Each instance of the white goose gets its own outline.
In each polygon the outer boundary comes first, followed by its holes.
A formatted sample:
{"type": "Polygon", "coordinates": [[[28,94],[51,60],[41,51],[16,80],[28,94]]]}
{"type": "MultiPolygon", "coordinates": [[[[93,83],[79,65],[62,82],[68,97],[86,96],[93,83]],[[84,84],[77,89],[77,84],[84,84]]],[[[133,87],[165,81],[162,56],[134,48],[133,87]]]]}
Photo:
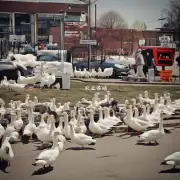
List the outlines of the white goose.
{"type": "Polygon", "coordinates": [[[91,136],[84,135],[86,134],[79,133],[77,134],[75,133],[73,124],[70,123],[69,126],[70,124],[70,131],[71,129],[70,135],[72,142],[76,143],[77,144],[82,146],[83,149],[85,145],[89,145],[93,143],[94,145],[96,142],[96,141],[94,138],[93,140],[91,136]]]}
{"type": "Polygon", "coordinates": [[[107,96],[105,93],[104,98],[104,99],[100,101],[99,101],[98,105],[99,103],[99,107],[101,104],[105,104],[109,102],[108,94],[107,96]]]}
{"type": "Polygon", "coordinates": [[[177,168],[175,167],[179,165],[180,165],[180,152],[176,152],[172,154],[168,156],[167,156],[161,164],[162,165],[173,165],[173,169],[177,168]]]}
{"type": "Polygon", "coordinates": [[[75,132],[85,134],[87,130],[87,128],[84,121],[84,118],[81,113],[79,113],[77,119],[77,125],[75,131],[75,132]]]}
{"type": "Polygon", "coordinates": [[[2,142],[2,144],[0,148],[0,158],[4,159],[4,160],[8,161],[8,165],[10,166],[10,162],[14,157],[14,153],[12,149],[11,144],[9,142],[10,137],[3,137],[2,142]]]}
{"type": "Polygon", "coordinates": [[[142,124],[142,123],[146,123],[144,120],[144,122],[141,120],[142,122],[141,124],[138,119],[137,121],[136,119],[132,117],[132,113],[131,109],[128,109],[127,112],[127,114],[124,118],[124,122],[131,128],[139,132],[144,132],[147,128],[151,127],[155,127],[154,126],[150,124],[146,125],[148,124],[142,124]]]}
{"type": "Polygon", "coordinates": [[[1,103],[0,107],[1,105],[0,110],[0,118],[3,119],[4,119],[4,115],[6,112],[6,110],[3,103],[2,105],[1,103]]]}
{"type": "Polygon", "coordinates": [[[1,125],[1,122],[0,125],[0,140],[3,135],[4,135],[5,131],[4,127],[1,125]]]}
{"type": "Polygon", "coordinates": [[[11,134],[12,133],[16,131],[15,127],[14,126],[14,122],[15,122],[17,117],[16,113],[12,112],[11,113],[11,120],[10,124],[8,124],[6,129],[5,132],[5,136],[9,137],[11,134]]]}
{"type": "Polygon", "coordinates": [[[57,108],[56,103],[56,98],[52,98],[50,106],[49,106],[51,111],[56,111],[57,108]]]}
{"type": "Polygon", "coordinates": [[[94,113],[92,110],[90,113],[90,118],[89,129],[93,134],[102,135],[107,133],[111,131],[113,129],[109,128],[109,126],[103,125],[97,122],[97,124],[94,120],[94,113]]]}
{"type": "Polygon", "coordinates": [[[68,121],[68,114],[65,112],[63,113],[64,117],[64,134],[66,138],[70,139],[71,138],[70,135],[70,127],[68,121]]]}
{"type": "Polygon", "coordinates": [[[26,85],[24,84],[18,84],[15,82],[11,83],[13,84],[9,84],[9,88],[19,93],[20,93],[24,92],[25,88],[26,85]]]}
{"type": "Polygon", "coordinates": [[[74,123],[75,128],[77,124],[77,120],[75,116],[76,116],[76,112],[77,111],[73,110],[71,112],[71,120],[70,121],[73,125],[74,123]]]}
{"type": "Polygon", "coordinates": [[[160,121],[160,113],[156,113],[156,115],[150,114],[150,105],[148,104],[146,105],[147,109],[146,115],[148,119],[152,122],[154,122],[159,123],[160,121]]]}
{"type": "Polygon", "coordinates": [[[152,123],[139,119],[139,111],[137,107],[136,108],[135,106],[132,110],[132,105],[130,105],[129,108],[131,112],[131,116],[132,120],[133,120],[138,123],[142,126],[147,126],[154,127],[154,125],[152,123]],[[133,118],[133,109],[134,109],[135,114],[133,118]]]}
{"type": "Polygon", "coordinates": [[[143,112],[141,116],[138,117],[138,119],[140,119],[150,123],[154,123],[150,120],[149,116],[147,116],[147,112],[146,107],[144,104],[142,107],[143,108],[143,112]]]}
{"type": "Polygon", "coordinates": [[[96,69],[92,69],[91,73],[91,77],[95,78],[98,74],[95,70],[96,69]]]}
{"type": "Polygon", "coordinates": [[[27,136],[31,138],[32,140],[32,135],[35,134],[37,128],[34,122],[34,117],[35,115],[33,113],[33,108],[31,104],[30,107],[28,109],[28,121],[29,121],[27,125],[25,127],[23,132],[23,136],[27,136]]]}
{"type": "Polygon", "coordinates": [[[156,97],[154,99],[150,99],[148,96],[149,92],[148,94],[148,91],[145,91],[144,94],[144,98],[145,102],[150,104],[154,104],[156,99],[158,99],[158,93],[154,93],[154,97],[156,97]]]}
{"type": "Polygon", "coordinates": [[[17,118],[15,122],[14,123],[15,130],[16,128],[18,132],[19,131],[23,128],[23,121],[21,115],[21,110],[18,109],[17,112],[17,118]]]}
{"type": "Polygon", "coordinates": [[[110,114],[110,108],[106,107],[104,108],[106,109],[104,109],[106,113],[105,112],[105,117],[109,118],[108,119],[117,123],[122,122],[120,119],[115,116],[115,113],[113,108],[111,109],[113,114],[112,115],[111,117],[110,114]]]}
{"type": "Polygon", "coordinates": [[[86,69],[85,67],[83,72],[84,74],[85,79],[86,78],[90,78],[91,77],[91,73],[90,72],[86,70],[86,69]]]}
{"type": "Polygon", "coordinates": [[[83,74],[82,72],[77,70],[76,65],[75,68],[74,73],[75,77],[80,78],[84,75],[83,74]]]}
{"type": "Polygon", "coordinates": [[[126,111],[129,103],[129,100],[127,98],[124,102],[124,104],[119,105],[119,111],[121,112],[122,111],[126,111]]]}
{"type": "Polygon", "coordinates": [[[46,124],[45,122],[45,118],[48,117],[48,114],[46,113],[42,114],[41,115],[41,120],[39,125],[37,126],[36,131],[36,132],[42,128],[48,128],[47,122],[46,124]]]}
{"type": "Polygon", "coordinates": [[[41,126],[37,128],[39,129],[36,129],[36,135],[39,141],[40,140],[42,143],[42,148],[44,144],[45,143],[52,142],[53,136],[56,128],[55,127],[55,123],[52,123],[56,120],[54,120],[54,116],[53,115],[49,115],[50,119],[49,117],[50,121],[50,129],[45,126],[41,126]]]}
{"type": "Polygon", "coordinates": [[[91,104],[93,102],[91,101],[86,100],[88,99],[83,98],[81,99],[81,103],[86,104],[91,104]]]}
{"type": "Polygon", "coordinates": [[[63,117],[59,117],[59,124],[57,128],[56,127],[56,131],[57,131],[62,135],[64,135],[63,122],[64,118],[63,117]]]}
{"type": "Polygon", "coordinates": [[[108,107],[104,107],[104,121],[110,122],[109,123],[110,125],[114,125],[118,124],[118,122],[122,122],[120,120],[119,118],[118,121],[117,121],[116,116],[115,118],[111,116],[110,115],[110,111],[108,107]]]}
{"type": "MultiPolygon", "coordinates": [[[[51,166],[55,161],[58,157],[60,152],[62,151],[62,146],[61,149],[59,147],[57,138],[59,135],[58,131],[57,133],[56,131],[53,136],[53,145],[50,149],[42,151],[39,155],[35,160],[37,160],[31,165],[38,166],[43,166],[45,169],[46,164],[47,165],[51,166]]],[[[54,121],[53,123],[55,123],[54,121]]]]}
{"type": "Polygon", "coordinates": [[[153,141],[158,144],[157,140],[158,140],[164,136],[165,132],[164,133],[163,122],[163,113],[161,113],[161,120],[159,126],[159,128],[155,130],[153,130],[147,131],[140,135],[139,138],[138,142],[147,141],[150,143],[153,141]]]}
{"type": "Polygon", "coordinates": [[[105,126],[110,128],[111,127],[116,124],[117,124],[117,123],[109,119],[108,120],[107,108],[105,111],[105,118],[103,118],[103,109],[101,106],[99,109],[99,120],[96,122],[99,123],[105,126]]]}

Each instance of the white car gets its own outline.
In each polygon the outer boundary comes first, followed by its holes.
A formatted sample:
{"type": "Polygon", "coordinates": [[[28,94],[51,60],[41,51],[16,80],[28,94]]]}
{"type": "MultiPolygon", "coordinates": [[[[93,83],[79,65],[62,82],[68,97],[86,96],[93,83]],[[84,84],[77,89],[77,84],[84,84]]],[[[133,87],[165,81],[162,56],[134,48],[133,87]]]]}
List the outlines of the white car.
{"type": "Polygon", "coordinates": [[[71,78],[72,77],[74,76],[72,63],[71,62],[71,57],[68,57],[67,54],[68,52],[64,50],[65,51],[55,50],[42,50],[37,52],[37,65],[41,65],[42,62],[46,63],[45,64],[46,71],[50,73],[56,69],[57,71],[56,75],[61,74],[63,71],[64,68],[64,73],[70,74],[71,78]],[[62,57],[64,60],[64,62],[61,62],[62,57]]]}

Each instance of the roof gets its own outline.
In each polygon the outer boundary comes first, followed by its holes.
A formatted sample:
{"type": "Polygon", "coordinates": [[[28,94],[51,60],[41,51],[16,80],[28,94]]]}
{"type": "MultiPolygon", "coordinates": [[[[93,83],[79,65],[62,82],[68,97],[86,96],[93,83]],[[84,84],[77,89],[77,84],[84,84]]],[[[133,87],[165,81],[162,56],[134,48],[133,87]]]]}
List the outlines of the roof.
{"type": "Polygon", "coordinates": [[[26,13],[55,13],[59,14],[62,9],[65,12],[77,12],[81,13],[83,11],[87,12],[88,10],[88,5],[86,4],[72,4],[62,3],[44,2],[26,2],[8,1],[1,1],[0,12],[9,12],[26,13]],[[67,5],[71,5],[71,9],[69,9],[67,5]]]}

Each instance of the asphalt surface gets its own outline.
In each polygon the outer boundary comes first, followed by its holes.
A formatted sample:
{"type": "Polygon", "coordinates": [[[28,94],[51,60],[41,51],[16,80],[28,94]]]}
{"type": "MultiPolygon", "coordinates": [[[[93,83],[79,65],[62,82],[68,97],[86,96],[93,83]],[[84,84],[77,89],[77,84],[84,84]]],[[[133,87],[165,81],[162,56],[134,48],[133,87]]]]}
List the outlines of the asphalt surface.
{"type": "Polygon", "coordinates": [[[172,166],[163,166],[159,164],[166,156],[176,151],[180,151],[180,129],[174,129],[171,134],[167,134],[159,141],[159,145],[155,146],[136,145],[137,137],[119,136],[123,134],[117,134],[97,139],[97,144],[94,146],[87,146],[90,148],[95,148],[95,150],[91,149],[80,150],[74,149],[78,145],[68,142],[65,146],[65,150],[59,157],[55,163],[53,168],[46,169],[45,171],[41,170],[37,167],[31,166],[34,160],[40,152],[34,145],[38,145],[33,142],[25,145],[19,143],[12,145],[15,155],[10,167],[5,170],[9,173],[0,172],[0,180],[28,180],[32,179],[43,180],[104,180],[153,180],[180,180],[180,169],[174,171],[170,170],[172,166]]]}

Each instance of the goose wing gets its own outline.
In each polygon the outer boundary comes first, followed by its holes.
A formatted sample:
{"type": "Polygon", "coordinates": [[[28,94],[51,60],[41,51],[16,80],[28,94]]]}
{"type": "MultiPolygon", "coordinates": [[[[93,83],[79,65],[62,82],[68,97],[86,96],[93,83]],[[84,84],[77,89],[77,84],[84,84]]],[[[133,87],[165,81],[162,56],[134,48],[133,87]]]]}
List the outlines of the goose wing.
{"type": "Polygon", "coordinates": [[[99,123],[96,124],[102,129],[111,129],[109,127],[99,123]]]}
{"type": "Polygon", "coordinates": [[[148,138],[149,136],[154,137],[155,136],[156,137],[159,132],[158,130],[152,130],[145,132],[139,136],[141,137],[139,138],[148,138]]]}
{"type": "Polygon", "coordinates": [[[180,152],[176,152],[168,156],[163,160],[165,161],[176,160],[176,159],[180,160],[180,152]]]}
{"type": "Polygon", "coordinates": [[[50,149],[48,150],[42,151],[36,159],[37,160],[43,160],[48,161],[52,159],[54,155],[54,150],[50,149]]]}
{"type": "Polygon", "coordinates": [[[84,134],[78,133],[80,134],[77,134],[78,137],[83,140],[84,139],[92,139],[92,137],[90,136],[88,136],[84,134]]]}

